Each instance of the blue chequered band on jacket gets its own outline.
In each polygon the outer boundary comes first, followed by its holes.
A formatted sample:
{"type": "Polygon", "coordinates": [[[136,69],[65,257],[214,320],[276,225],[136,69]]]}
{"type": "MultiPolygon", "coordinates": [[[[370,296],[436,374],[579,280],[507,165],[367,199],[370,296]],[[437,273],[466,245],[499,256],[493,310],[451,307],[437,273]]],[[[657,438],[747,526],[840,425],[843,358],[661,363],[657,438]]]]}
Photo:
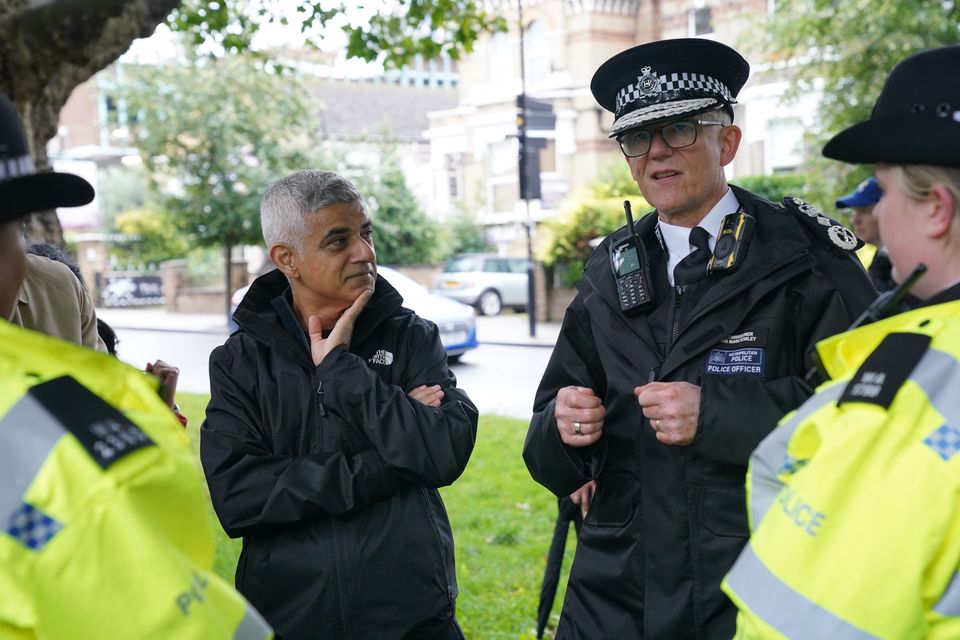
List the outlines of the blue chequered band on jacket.
{"type": "Polygon", "coordinates": [[[960,450],[960,430],[948,425],[944,424],[932,432],[925,438],[923,442],[943,459],[948,460],[960,450]]]}
{"type": "Polygon", "coordinates": [[[642,77],[638,77],[637,82],[628,85],[620,90],[616,96],[616,113],[619,115],[624,107],[638,101],[641,107],[661,102],[664,96],[681,96],[685,93],[708,94],[722,96],[728,103],[733,101],[732,94],[726,85],[718,79],[703,74],[683,73],[674,73],[656,76],[659,80],[659,88],[645,93],[640,86],[642,77]]]}
{"type": "Polygon", "coordinates": [[[61,524],[30,504],[22,503],[10,516],[6,532],[16,539],[25,546],[35,551],[42,549],[62,528],[61,524]]]}

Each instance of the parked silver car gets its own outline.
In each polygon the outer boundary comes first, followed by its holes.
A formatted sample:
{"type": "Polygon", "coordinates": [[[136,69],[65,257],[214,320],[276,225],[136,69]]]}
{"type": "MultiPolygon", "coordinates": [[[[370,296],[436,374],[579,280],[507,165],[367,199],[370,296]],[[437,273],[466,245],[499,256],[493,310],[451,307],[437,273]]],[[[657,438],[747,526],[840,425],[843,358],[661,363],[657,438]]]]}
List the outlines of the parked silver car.
{"type": "Polygon", "coordinates": [[[527,269],[529,261],[522,258],[501,257],[494,254],[461,254],[450,259],[436,280],[436,291],[461,302],[472,305],[483,315],[497,315],[505,306],[520,310],[525,309],[527,302],[527,269]]]}

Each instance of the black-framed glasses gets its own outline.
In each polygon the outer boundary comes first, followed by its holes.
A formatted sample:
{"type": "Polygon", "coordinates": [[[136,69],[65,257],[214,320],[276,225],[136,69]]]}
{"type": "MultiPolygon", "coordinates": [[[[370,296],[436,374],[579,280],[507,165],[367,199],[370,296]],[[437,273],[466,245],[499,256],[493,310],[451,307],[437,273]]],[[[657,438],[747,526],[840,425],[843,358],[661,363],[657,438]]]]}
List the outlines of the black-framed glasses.
{"type": "Polygon", "coordinates": [[[625,156],[630,157],[643,156],[649,152],[654,134],[659,133],[667,146],[673,149],[679,149],[693,145],[697,141],[698,126],[716,125],[722,127],[727,125],[723,122],[711,120],[681,120],[668,123],[659,128],[631,130],[617,138],[619,144],[625,156]]]}

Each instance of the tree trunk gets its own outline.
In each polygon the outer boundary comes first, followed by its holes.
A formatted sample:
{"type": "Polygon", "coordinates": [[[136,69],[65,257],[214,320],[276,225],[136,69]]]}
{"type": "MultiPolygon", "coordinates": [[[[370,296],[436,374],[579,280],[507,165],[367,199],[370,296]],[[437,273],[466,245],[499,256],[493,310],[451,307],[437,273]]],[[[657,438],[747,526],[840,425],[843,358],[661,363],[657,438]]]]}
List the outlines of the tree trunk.
{"type": "MultiPolygon", "coordinates": [[[[151,35],[159,23],[179,4],[181,0],[0,0],[0,91],[13,101],[21,117],[36,166],[40,171],[49,167],[46,144],[56,133],[60,111],[74,88],[110,64],[129,48],[134,39],[151,35]]],[[[26,232],[31,239],[63,245],[62,228],[53,210],[34,214],[26,232]]]]}

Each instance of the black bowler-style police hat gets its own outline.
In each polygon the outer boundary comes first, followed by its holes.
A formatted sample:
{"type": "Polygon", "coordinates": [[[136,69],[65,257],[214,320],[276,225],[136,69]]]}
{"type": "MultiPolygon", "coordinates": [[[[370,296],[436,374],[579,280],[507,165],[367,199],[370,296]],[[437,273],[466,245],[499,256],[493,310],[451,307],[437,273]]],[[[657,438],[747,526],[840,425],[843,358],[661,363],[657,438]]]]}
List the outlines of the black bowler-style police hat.
{"type": "Polygon", "coordinates": [[[616,55],[602,64],[592,78],[591,91],[599,104],[616,115],[609,136],[615,137],[629,130],[660,121],[704,112],[734,104],[736,96],[748,78],[750,64],[732,48],[714,41],[695,38],[683,38],[658,41],[633,47],[616,55]]]}
{"type": "Polygon", "coordinates": [[[960,81],[956,78],[960,63],[960,45],[951,45],[914,54],[895,66],[886,81],[869,120],[855,125],[834,136],[823,148],[823,156],[851,163],[870,164],[880,162],[894,164],[920,164],[960,168],[960,81]]]}
{"type": "Polygon", "coordinates": [[[94,190],[87,181],[76,175],[53,172],[37,172],[28,149],[22,124],[11,102],[4,96],[0,94],[0,224],[12,221],[31,213],[61,207],[81,206],[90,202],[94,196],[94,190]]]}

